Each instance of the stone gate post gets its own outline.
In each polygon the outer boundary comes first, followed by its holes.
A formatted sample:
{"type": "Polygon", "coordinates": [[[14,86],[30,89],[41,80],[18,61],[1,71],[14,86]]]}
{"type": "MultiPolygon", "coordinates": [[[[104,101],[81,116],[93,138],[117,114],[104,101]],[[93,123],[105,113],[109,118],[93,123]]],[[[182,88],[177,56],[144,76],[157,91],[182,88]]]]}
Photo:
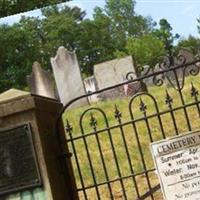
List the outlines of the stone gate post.
{"type": "MultiPolygon", "coordinates": [[[[6,92],[5,92],[0,95],[0,199],[7,200],[37,199],[38,200],[66,200],[77,199],[77,196],[75,192],[75,183],[70,160],[68,157],[67,168],[63,167],[59,159],[60,151],[55,132],[55,126],[56,116],[63,105],[54,100],[38,96],[34,96],[27,92],[12,89],[6,92]],[[67,170],[68,178],[64,177],[64,170],[67,170]]],[[[61,138],[65,139],[62,123],[60,129],[62,136],[61,138]]],[[[61,143],[65,144],[64,139],[61,143]]]]}

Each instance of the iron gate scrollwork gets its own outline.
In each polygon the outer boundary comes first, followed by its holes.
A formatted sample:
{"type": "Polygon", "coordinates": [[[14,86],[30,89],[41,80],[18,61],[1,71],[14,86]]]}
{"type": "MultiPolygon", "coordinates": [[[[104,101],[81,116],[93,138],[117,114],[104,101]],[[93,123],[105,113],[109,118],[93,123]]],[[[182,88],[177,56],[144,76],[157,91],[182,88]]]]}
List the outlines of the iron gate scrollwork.
{"type": "Polygon", "coordinates": [[[200,87],[200,81],[192,76],[199,75],[200,65],[200,60],[196,57],[192,62],[188,62],[184,56],[180,55],[176,58],[166,57],[163,62],[156,67],[147,69],[143,74],[134,80],[131,76],[131,72],[127,74],[127,82],[126,82],[78,97],[67,104],[60,113],[59,120],[65,112],[66,132],[66,137],[69,148],[72,154],[72,159],[73,167],[76,179],[77,189],[80,199],[141,199],[161,199],[160,187],[151,156],[149,145],[152,142],[185,132],[195,130],[200,128],[200,102],[198,97],[199,93],[197,88],[200,87]],[[138,82],[144,82],[149,79],[147,91],[139,92],[129,98],[121,100],[117,99],[103,103],[94,104],[85,109],[81,108],[76,111],[66,111],[69,106],[80,99],[131,83],[138,82]],[[72,113],[77,115],[70,122],[70,118],[72,113]]]}

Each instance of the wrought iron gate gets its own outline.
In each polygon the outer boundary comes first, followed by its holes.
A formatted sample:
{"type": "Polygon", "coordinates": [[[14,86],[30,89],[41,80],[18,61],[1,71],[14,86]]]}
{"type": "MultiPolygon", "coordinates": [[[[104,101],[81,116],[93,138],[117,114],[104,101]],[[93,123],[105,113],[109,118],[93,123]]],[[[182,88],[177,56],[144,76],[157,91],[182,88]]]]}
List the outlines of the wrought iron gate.
{"type": "Polygon", "coordinates": [[[72,162],[76,180],[77,190],[80,199],[89,199],[93,200],[98,199],[141,199],[158,199],[162,199],[160,187],[151,156],[149,145],[151,142],[175,135],[190,131],[195,130],[200,128],[200,108],[198,96],[198,89],[200,86],[200,80],[198,76],[200,67],[200,60],[196,59],[191,62],[187,62],[184,56],[180,55],[176,58],[166,57],[162,63],[155,69],[150,68],[141,76],[133,80],[130,73],[127,74],[127,82],[116,85],[96,92],[81,96],[73,100],[66,105],[61,112],[59,118],[63,117],[66,123],[66,137],[69,149],[72,154],[72,162]],[[147,86],[147,91],[141,91],[130,97],[123,99],[114,99],[109,101],[96,103],[86,108],[67,110],[70,105],[83,98],[119,87],[136,82],[146,82],[147,86]]]}

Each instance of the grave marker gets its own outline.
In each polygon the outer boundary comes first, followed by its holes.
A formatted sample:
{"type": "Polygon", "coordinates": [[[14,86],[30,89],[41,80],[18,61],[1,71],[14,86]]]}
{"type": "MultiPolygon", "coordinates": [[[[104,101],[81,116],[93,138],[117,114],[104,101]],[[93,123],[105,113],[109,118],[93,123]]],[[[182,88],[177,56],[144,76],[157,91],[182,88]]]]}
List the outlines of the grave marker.
{"type": "Polygon", "coordinates": [[[131,55],[126,57],[112,60],[95,65],[94,66],[94,74],[97,84],[97,88],[98,90],[118,84],[124,82],[124,77],[126,77],[126,74],[130,72],[132,72],[133,79],[137,78],[137,74],[134,65],[134,61],[131,55]]]}
{"type": "MultiPolygon", "coordinates": [[[[51,62],[55,79],[58,91],[59,96],[62,104],[65,105],[71,100],[79,96],[87,94],[86,93],[85,89],[81,75],[79,66],[75,52],[71,52],[67,51],[67,49],[63,47],[59,47],[57,54],[55,58],[51,58],[51,62]]],[[[82,105],[86,105],[89,101],[87,99],[83,99],[77,102],[72,106],[77,107],[82,105]]]]}
{"type": "Polygon", "coordinates": [[[53,78],[49,72],[42,69],[40,63],[36,62],[35,61],[32,67],[32,74],[29,76],[27,76],[27,81],[30,88],[32,94],[34,94],[46,97],[55,99],[55,94],[54,89],[53,78]]]}
{"type": "MultiPolygon", "coordinates": [[[[87,93],[91,93],[96,91],[96,84],[95,77],[93,76],[89,77],[88,76],[85,80],[84,78],[84,82],[86,90],[87,93]]],[[[89,102],[92,103],[90,102],[95,102],[99,100],[98,97],[98,96],[96,93],[95,95],[89,96],[88,97],[89,102]]]]}

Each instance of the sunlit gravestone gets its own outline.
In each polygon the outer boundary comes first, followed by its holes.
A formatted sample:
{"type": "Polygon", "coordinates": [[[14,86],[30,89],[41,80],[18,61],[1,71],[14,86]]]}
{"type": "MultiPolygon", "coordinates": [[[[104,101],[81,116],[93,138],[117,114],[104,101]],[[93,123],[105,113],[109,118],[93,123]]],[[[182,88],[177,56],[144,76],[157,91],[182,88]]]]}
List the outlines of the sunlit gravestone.
{"type": "MultiPolygon", "coordinates": [[[[68,50],[63,47],[59,47],[57,54],[55,58],[51,58],[51,62],[53,70],[55,80],[57,87],[60,100],[63,105],[65,105],[73,99],[79,96],[87,94],[86,93],[86,92],[84,84],[82,79],[80,70],[77,58],[75,53],[67,51],[68,50]]],[[[73,104],[73,107],[77,107],[79,106],[88,104],[88,100],[89,99],[85,98],[73,104]]]]}

